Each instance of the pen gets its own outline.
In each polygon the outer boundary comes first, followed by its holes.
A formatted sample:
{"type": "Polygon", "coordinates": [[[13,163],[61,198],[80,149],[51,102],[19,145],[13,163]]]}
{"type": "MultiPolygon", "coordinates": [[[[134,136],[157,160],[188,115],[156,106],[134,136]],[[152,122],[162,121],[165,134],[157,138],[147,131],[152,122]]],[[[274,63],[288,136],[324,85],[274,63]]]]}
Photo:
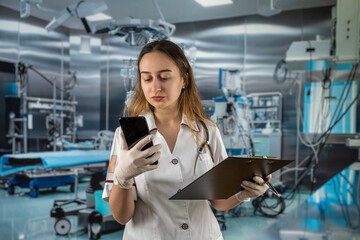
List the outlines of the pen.
{"type": "Polygon", "coordinates": [[[273,185],[266,179],[265,180],[265,184],[267,184],[267,185],[271,191],[275,194],[276,197],[280,197],[279,193],[277,191],[273,185]]]}
{"type": "MultiPolygon", "coordinates": [[[[269,182],[269,179],[265,178],[264,180],[267,185],[270,189],[275,195],[275,196],[279,198],[280,196],[280,195],[273,185],[269,182]]],[[[262,159],[276,159],[276,157],[259,156],[252,156],[249,158],[262,159]]]]}

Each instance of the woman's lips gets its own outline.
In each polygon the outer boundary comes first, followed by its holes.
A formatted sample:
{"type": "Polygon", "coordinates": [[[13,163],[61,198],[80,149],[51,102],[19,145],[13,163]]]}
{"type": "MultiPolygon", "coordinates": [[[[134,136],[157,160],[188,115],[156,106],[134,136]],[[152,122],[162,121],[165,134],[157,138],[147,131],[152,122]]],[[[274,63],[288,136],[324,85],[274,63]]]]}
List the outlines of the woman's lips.
{"type": "Polygon", "coordinates": [[[151,98],[156,101],[160,101],[165,98],[161,96],[155,96],[151,98]]]}

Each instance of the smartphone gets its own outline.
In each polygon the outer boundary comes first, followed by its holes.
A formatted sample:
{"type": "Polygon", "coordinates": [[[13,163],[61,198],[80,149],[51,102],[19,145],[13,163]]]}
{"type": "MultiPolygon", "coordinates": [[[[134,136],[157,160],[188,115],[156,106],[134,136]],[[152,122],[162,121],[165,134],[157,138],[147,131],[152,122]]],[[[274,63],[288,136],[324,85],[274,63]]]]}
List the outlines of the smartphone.
{"type": "MultiPolygon", "coordinates": [[[[137,117],[123,117],[119,119],[120,125],[124,134],[125,139],[127,144],[130,150],[140,139],[141,139],[145,136],[149,135],[150,134],[148,126],[145,117],[141,116],[137,117]]],[[[152,140],[142,148],[141,151],[145,150],[153,146],[152,140]]],[[[158,161],[157,161],[152,164],[153,165],[158,163],[158,161]]]]}

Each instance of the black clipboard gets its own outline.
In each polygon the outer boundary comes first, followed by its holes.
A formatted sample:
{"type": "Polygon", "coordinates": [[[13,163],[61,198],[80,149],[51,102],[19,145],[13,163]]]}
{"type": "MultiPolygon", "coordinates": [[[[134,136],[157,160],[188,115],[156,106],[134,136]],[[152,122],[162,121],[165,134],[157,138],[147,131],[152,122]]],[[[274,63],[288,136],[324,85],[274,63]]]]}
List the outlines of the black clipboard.
{"type": "Polygon", "coordinates": [[[292,160],[282,160],[270,158],[251,158],[229,157],[195,180],[173,196],[168,200],[201,200],[226,199],[243,189],[240,185],[243,180],[247,180],[252,181],[254,176],[259,176],[263,177],[274,172],[279,169],[294,161],[292,160]]]}

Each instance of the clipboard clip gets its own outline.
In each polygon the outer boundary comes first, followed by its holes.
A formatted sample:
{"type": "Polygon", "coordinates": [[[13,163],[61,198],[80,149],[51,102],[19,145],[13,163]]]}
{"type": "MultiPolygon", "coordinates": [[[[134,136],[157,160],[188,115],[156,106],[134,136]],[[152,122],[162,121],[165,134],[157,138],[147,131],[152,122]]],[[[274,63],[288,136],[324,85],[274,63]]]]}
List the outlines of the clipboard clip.
{"type": "Polygon", "coordinates": [[[276,157],[270,156],[251,156],[248,158],[252,159],[250,158],[257,159],[278,159],[276,157]]]}

